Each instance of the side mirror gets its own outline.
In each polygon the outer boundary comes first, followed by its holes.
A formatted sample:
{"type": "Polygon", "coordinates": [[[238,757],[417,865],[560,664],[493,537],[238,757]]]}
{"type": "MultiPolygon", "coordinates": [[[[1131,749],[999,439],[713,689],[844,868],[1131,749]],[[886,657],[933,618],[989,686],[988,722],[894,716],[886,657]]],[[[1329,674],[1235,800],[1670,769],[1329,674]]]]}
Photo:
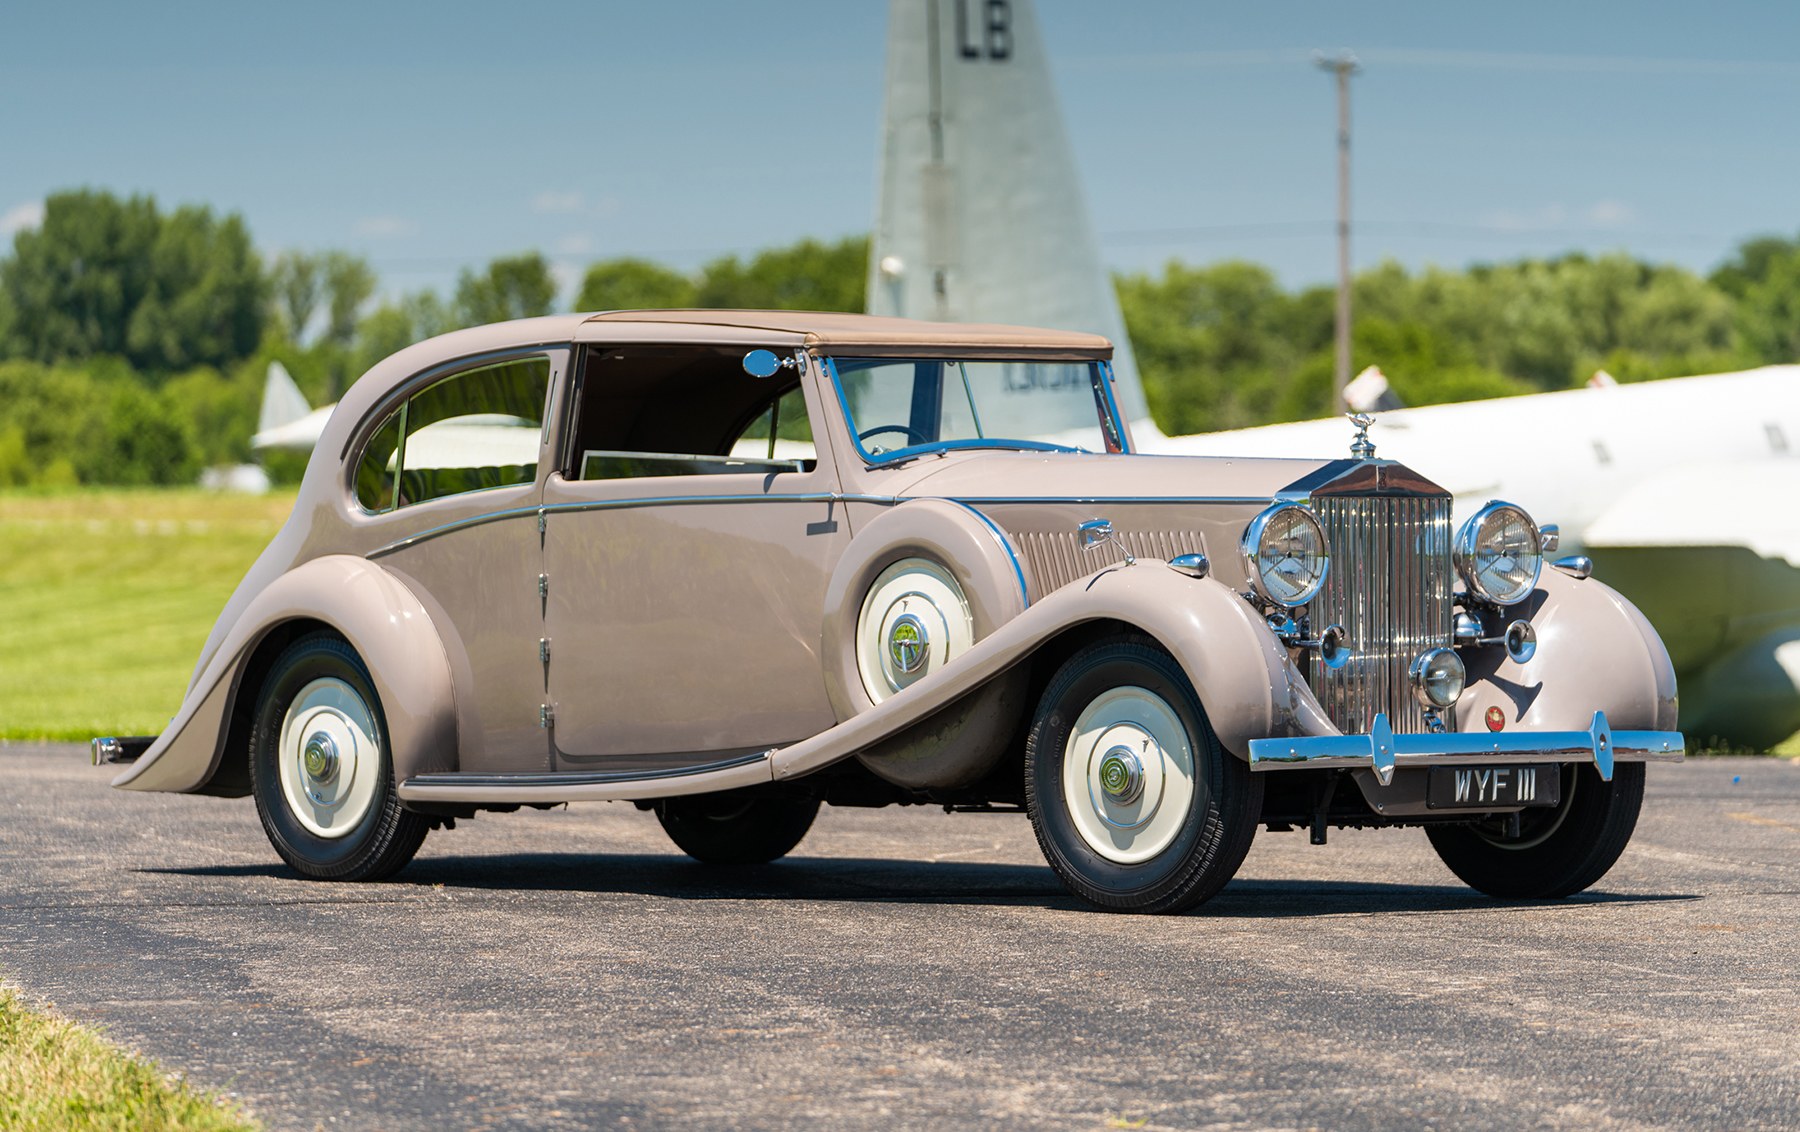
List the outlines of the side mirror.
{"type": "Polygon", "coordinates": [[[742,363],[745,372],[756,378],[767,378],[772,376],[782,368],[782,363],[772,351],[765,349],[757,349],[749,352],[744,356],[742,363]]]}

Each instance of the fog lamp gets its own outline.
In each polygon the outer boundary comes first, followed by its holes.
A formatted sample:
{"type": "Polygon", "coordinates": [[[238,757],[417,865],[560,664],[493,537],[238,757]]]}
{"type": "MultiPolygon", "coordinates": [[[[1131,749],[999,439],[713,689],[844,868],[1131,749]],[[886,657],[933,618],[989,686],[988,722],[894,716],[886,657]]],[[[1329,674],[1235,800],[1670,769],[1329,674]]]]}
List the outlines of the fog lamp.
{"type": "Polygon", "coordinates": [[[1440,710],[1448,708],[1458,700],[1464,689],[1466,678],[1465,666],[1453,650],[1446,648],[1433,648],[1419,655],[1409,667],[1409,682],[1416,699],[1425,707],[1440,710]]]}

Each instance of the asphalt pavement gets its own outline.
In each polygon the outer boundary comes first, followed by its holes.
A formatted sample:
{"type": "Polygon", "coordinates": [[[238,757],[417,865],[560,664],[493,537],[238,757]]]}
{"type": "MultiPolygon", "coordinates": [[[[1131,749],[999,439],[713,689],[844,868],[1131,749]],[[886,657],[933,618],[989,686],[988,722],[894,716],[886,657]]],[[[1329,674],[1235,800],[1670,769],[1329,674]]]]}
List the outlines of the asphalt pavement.
{"type": "Polygon", "coordinates": [[[1551,904],[1500,904],[1460,886],[1417,831],[1336,832],[1322,849],[1299,833],[1261,834],[1237,880],[1197,913],[1167,919],[1093,913],[1066,895],[1043,862],[1023,816],[828,809],[792,858],[764,868],[716,871],[677,856],[652,817],[622,803],[483,817],[431,836],[419,858],[390,883],[348,886],[298,880],[278,862],[248,801],[117,793],[79,747],[13,745],[0,747],[0,977],[202,1084],[235,1095],[272,1128],[707,1127],[1393,1128],[1796,1128],[1800,1111],[1800,765],[1771,759],[1705,759],[1651,768],[1644,818],[1622,862],[1589,894],[1551,904]]]}

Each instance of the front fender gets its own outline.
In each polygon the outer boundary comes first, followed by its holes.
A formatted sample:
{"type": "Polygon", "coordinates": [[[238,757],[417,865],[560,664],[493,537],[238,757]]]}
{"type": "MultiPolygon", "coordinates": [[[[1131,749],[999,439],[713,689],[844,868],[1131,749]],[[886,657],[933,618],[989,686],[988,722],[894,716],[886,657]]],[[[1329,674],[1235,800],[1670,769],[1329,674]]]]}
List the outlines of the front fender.
{"type": "Polygon", "coordinates": [[[1674,669],[1661,639],[1640,611],[1616,591],[1594,579],[1579,579],[1547,569],[1534,593],[1512,617],[1528,617],[1536,631],[1538,644],[1533,658],[1523,665],[1512,662],[1500,646],[1461,650],[1468,673],[1468,686],[1456,709],[1460,730],[1484,729],[1488,708],[1500,707],[1505,729],[1585,730],[1596,711],[1604,711],[1612,728],[1674,732],[1677,725],[1677,689],[1674,669]]]}
{"type": "Polygon", "coordinates": [[[225,750],[231,718],[241,696],[256,697],[258,688],[241,686],[255,648],[278,626],[300,620],[322,622],[343,635],[368,665],[386,720],[396,781],[418,774],[454,770],[456,741],[451,671],[437,628],[413,592],[397,577],[372,562],[355,556],[331,555],[314,559],[279,576],[247,602],[218,636],[221,642],[192,684],[179,712],[146,753],[111,784],[129,790],[185,792],[201,791],[218,771],[227,753],[237,758],[245,752],[225,750]]]}
{"type": "Polygon", "coordinates": [[[1114,566],[1050,593],[976,643],[956,661],[824,733],[773,753],[773,775],[779,779],[805,774],[879,742],[976,689],[1027,658],[1045,642],[1067,630],[1098,620],[1121,621],[1153,637],[1170,651],[1188,675],[1223,746],[1247,759],[1249,739],[1294,733],[1305,726],[1295,721],[1323,716],[1283,646],[1249,605],[1228,587],[1212,579],[1196,580],[1153,560],[1140,560],[1135,566],[1114,566]]]}

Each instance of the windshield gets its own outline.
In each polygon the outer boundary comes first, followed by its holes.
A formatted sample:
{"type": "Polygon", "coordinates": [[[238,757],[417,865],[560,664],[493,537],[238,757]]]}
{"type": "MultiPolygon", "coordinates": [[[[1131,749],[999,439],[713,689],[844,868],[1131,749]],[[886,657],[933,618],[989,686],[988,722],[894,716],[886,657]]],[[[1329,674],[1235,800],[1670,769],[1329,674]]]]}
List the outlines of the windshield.
{"type": "Polygon", "coordinates": [[[883,462],[947,448],[1011,448],[1100,452],[1123,452],[1101,362],[835,358],[829,361],[853,435],[868,462],[883,462]]]}

